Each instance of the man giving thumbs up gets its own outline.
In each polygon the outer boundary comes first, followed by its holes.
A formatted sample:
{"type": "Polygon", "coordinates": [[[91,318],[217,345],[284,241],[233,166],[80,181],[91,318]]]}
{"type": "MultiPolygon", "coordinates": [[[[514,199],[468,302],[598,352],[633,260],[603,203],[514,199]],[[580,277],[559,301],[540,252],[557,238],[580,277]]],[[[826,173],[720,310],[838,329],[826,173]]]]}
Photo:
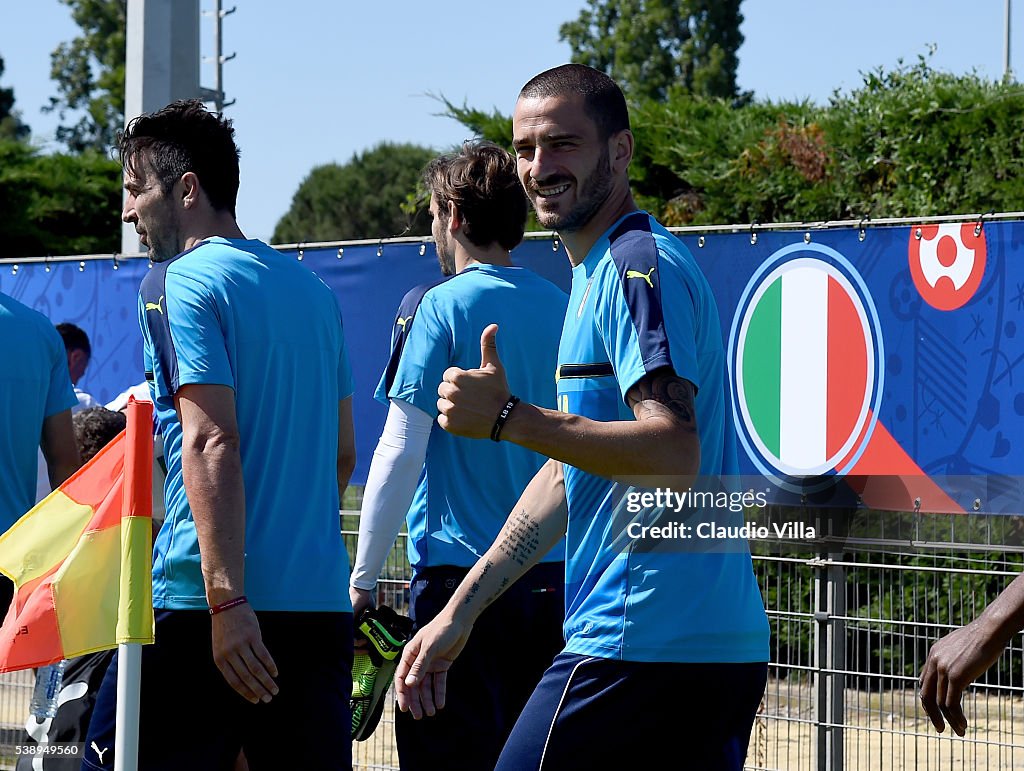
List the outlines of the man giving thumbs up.
{"type": "MultiPolygon", "coordinates": [[[[496,769],[675,768],[739,771],[767,677],[768,625],[745,541],[726,551],[670,548],[624,537],[619,501],[632,486],[687,488],[694,475],[713,477],[737,474],[736,446],[728,398],[721,326],[713,294],[688,249],[633,202],[627,172],[634,148],[625,99],[615,83],[599,71],[574,63],[541,73],[523,87],[512,118],[519,177],[542,226],[558,231],[573,265],[573,283],[558,354],[558,412],[516,398],[515,369],[501,347],[508,329],[483,331],[479,369],[449,368],[438,388],[438,425],[456,434],[513,443],[551,458],[526,488],[496,540],[466,576],[445,608],[407,645],[395,678],[400,707],[418,717],[446,706],[448,683],[481,613],[566,533],[566,644],[529,699],[498,760],[496,769]]],[[[636,515],[650,524],[660,513],[651,508],[636,515]]]]}

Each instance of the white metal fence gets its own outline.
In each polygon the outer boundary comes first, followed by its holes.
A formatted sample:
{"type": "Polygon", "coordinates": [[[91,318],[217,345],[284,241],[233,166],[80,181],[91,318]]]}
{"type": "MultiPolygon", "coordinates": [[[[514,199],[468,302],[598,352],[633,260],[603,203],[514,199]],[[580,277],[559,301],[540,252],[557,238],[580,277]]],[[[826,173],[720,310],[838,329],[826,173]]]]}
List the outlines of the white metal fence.
{"type": "MultiPolygon", "coordinates": [[[[996,665],[964,696],[969,727],[966,738],[937,734],[917,702],[917,677],[931,643],[976,616],[1024,566],[1024,517],[948,517],[897,514],[867,515],[858,532],[838,544],[810,552],[805,545],[755,544],[754,568],[764,597],[772,631],[768,687],[751,736],[746,768],[785,771],[940,769],[1024,770],[1024,635],[1017,634],[996,665]]],[[[12,745],[18,741],[27,713],[32,681],[30,672],[0,675],[0,768],[13,768],[12,745]]],[[[389,705],[373,738],[352,748],[356,769],[399,769],[394,742],[393,708],[389,705]]],[[[402,537],[387,559],[377,600],[407,613],[409,569],[402,537]]],[[[359,515],[354,510],[344,516],[344,533],[350,553],[354,555],[359,515]]]]}
{"type": "MultiPolygon", "coordinates": [[[[929,647],[938,638],[975,617],[1024,566],[1024,550],[1020,545],[1024,517],[942,516],[864,512],[842,541],[818,552],[793,544],[755,544],[754,566],[771,624],[772,637],[768,687],[749,742],[747,769],[787,771],[941,769],[1024,769],[1024,636],[1018,634],[998,662],[965,696],[965,711],[970,725],[965,738],[937,734],[917,701],[917,679],[929,647]]],[[[356,769],[398,769],[391,709],[368,742],[353,746],[356,769]]],[[[377,598],[401,611],[407,610],[409,573],[403,538],[388,558],[377,598]]],[[[358,517],[351,516],[345,533],[354,554],[358,517]]]]}
{"type": "Polygon", "coordinates": [[[1022,639],[1018,634],[997,664],[965,697],[965,709],[970,725],[966,738],[937,734],[917,701],[917,680],[929,647],[937,638],[974,617],[1020,569],[1022,560],[988,553],[928,554],[890,551],[798,557],[761,555],[754,559],[772,627],[772,661],[765,699],[751,738],[748,767],[754,769],[1024,769],[1024,714],[1021,677],[1022,639]]]}

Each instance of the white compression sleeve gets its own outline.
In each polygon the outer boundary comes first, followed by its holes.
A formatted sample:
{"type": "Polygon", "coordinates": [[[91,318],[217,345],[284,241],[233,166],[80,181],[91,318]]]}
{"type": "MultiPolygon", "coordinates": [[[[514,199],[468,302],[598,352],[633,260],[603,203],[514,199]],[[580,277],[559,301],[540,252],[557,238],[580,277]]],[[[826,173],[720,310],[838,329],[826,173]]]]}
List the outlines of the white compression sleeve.
{"type": "Polygon", "coordinates": [[[371,463],[364,492],[360,521],[357,554],[351,575],[350,584],[359,589],[369,590],[374,587],[411,504],[426,455],[433,418],[422,410],[406,402],[393,399],[390,404],[388,415],[371,463]]]}

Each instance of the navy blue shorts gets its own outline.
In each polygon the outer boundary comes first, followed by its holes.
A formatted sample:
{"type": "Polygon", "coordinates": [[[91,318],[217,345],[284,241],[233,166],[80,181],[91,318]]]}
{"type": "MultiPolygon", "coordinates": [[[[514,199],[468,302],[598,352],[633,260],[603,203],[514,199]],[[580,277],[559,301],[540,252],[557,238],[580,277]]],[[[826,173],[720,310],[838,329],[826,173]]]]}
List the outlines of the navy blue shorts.
{"type": "Polygon", "coordinates": [[[693,664],[630,662],[561,653],[545,674],[513,729],[494,771],[526,771],[611,768],[684,768],[702,771],[742,771],[754,718],[766,686],[768,664],[693,664]]]}
{"type": "MultiPolygon", "coordinates": [[[[446,707],[432,716],[415,721],[409,713],[396,712],[396,739],[402,771],[476,771],[492,769],[509,734],[537,683],[563,646],[562,625],[564,614],[564,562],[537,564],[479,616],[467,644],[448,672],[446,707]]],[[[433,567],[420,572],[410,586],[411,614],[418,627],[430,622],[446,604],[468,570],[454,567],[433,567]]]]}
{"type": "MultiPolygon", "coordinates": [[[[156,644],[142,647],[139,771],[231,771],[240,750],[244,749],[250,770],[293,768],[338,771],[351,769],[349,698],[351,689],[352,640],[353,630],[351,613],[257,612],[263,640],[278,668],[279,694],[268,704],[251,704],[229,687],[212,658],[211,617],[207,611],[156,611],[156,644]]],[[[87,739],[83,771],[107,771],[113,768],[117,659],[115,655],[99,690],[87,739]]]]}

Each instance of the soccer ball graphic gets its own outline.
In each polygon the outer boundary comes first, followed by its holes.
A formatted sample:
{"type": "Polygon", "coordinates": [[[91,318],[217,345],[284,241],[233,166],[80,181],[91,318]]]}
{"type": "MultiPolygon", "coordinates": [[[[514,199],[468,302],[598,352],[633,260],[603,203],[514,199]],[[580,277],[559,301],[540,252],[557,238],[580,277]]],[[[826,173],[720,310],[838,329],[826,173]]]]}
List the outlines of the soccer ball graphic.
{"type": "Polygon", "coordinates": [[[909,266],[913,282],[924,301],[938,310],[947,311],[955,310],[966,304],[978,290],[984,273],[986,258],[986,248],[983,230],[976,236],[974,223],[942,223],[911,228],[909,247],[909,266]],[[916,235],[918,229],[921,234],[919,239],[916,235]]]}

